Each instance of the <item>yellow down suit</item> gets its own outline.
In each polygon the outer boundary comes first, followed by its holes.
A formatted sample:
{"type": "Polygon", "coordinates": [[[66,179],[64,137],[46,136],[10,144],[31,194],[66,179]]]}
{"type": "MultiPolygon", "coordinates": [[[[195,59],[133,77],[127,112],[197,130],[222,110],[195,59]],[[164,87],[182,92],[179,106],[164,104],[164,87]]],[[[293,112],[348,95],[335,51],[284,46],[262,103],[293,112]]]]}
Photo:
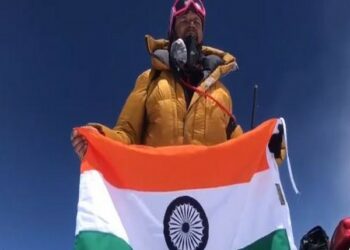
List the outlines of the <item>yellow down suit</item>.
{"type": "MultiPolygon", "coordinates": [[[[152,68],[144,72],[137,78],[135,86],[126,101],[115,127],[111,129],[105,126],[101,125],[102,132],[107,136],[118,141],[128,144],[141,144],[153,146],[164,146],[189,144],[212,145],[220,143],[232,138],[237,137],[243,133],[241,128],[238,124],[229,135],[226,131],[230,118],[220,107],[211,100],[195,92],[188,106],[186,104],[185,95],[183,87],[181,83],[177,82],[171,70],[166,58],[161,58],[160,52],[167,52],[168,40],[156,40],[149,36],[146,36],[146,42],[147,48],[151,56],[152,68]]],[[[204,56],[214,55],[220,58],[222,63],[210,72],[202,81],[199,85],[199,88],[211,95],[227,109],[231,111],[233,106],[231,97],[229,92],[220,80],[222,76],[235,69],[236,65],[235,58],[231,55],[220,50],[203,46],[202,51],[204,56]]]]}

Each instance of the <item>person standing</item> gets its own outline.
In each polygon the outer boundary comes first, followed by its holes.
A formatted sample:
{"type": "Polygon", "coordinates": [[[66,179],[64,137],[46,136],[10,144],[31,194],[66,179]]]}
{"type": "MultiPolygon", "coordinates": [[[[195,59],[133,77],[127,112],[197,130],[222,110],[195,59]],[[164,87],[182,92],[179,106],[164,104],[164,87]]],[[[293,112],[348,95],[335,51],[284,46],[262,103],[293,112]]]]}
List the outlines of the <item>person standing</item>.
{"type": "MultiPolygon", "coordinates": [[[[146,46],[151,58],[151,68],[139,75],[134,88],[127,99],[115,126],[111,128],[98,123],[87,124],[96,129],[102,134],[110,138],[126,144],[140,144],[158,147],[162,146],[192,144],[199,145],[215,145],[237,137],[243,134],[243,130],[232,113],[233,105],[230,93],[221,80],[223,76],[237,68],[236,58],[231,54],[215,48],[203,45],[204,29],[206,14],[205,6],[201,0],[176,0],[171,9],[168,35],[168,39],[156,39],[146,34],[146,46]]],[[[83,136],[73,131],[71,139],[74,150],[81,159],[84,155],[88,146],[87,142],[83,136]]]]}

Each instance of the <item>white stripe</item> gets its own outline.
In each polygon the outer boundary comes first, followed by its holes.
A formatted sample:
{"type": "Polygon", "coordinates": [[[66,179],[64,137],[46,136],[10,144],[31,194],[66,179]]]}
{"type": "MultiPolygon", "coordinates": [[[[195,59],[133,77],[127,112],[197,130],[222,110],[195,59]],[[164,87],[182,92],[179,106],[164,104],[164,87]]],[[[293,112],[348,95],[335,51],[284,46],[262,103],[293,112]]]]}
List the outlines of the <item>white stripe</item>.
{"type": "MultiPolygon", "coordinates": [[[[279,167],[274,157],[273,153],[270,152],[268,148],[267,147],[266,152],[267,158],[270,170],[271,171],[272,181],[280,185],[283,197],[286,202],[286,198],[283,188],[282,184],[280,180],[279,167]]],[[[297,248],[294,244],[294,238],[293,234],[292,225],[290,217],[290,213],[288,204],[286,203],[285,208],[284,215],[283,213],[283,218],[285,225],[286,228],[288,228],[287,232],[289,241],[291,246],[291,250],[293,250],[297,248]]]]}
{"type": "Polygon", "coordinates": [[[99,172],[94,170],[81,174],[80,181],[79,199],[78,206],[78,211],[76,221],[76,236],[81,231],[96,231],[114,234],[123,239],[129,244],[129,241],[125,230],[121,222],[118,211],[115,208],[108,189],[102,176],[99,172]]]}
{"type": "MultiPolygon", "coordinates": [[[[275,184],[280,183],[277,168],[272,168],[263,172],[256,174],[250,183],[223,187],[198,190],[190,190],[178,192],[142,192],[118,189],[101,180],[101,175],[95,171],[89,171],[81,174],[81,192],[89,192],[80,197],[77,224],[77,232],[84,230],[94,230],[111,233],[123,238],[132,246],[134,250],[149,249],[156,250],[167,249],[163,233],[163,219],[168,205],[178,197],[187,195],[197,200],[202,206],[209,220],[209,239],[206,249],[238,249],[246,246],[276,230],[286,228],[292,249],[296,249],[293,242],[288,205],[281,205],[275,184]],[[125,232],[121,226],[121,221],[128,233],[128,241],[125,232]],[[113,205],[109,196],[108,191],[113,198],[113,205]],[[114,211],[114,205],[118,212],[114,211]]],[[[269,161],[273,165],[270,154],[267,150],[269,161]]]]}

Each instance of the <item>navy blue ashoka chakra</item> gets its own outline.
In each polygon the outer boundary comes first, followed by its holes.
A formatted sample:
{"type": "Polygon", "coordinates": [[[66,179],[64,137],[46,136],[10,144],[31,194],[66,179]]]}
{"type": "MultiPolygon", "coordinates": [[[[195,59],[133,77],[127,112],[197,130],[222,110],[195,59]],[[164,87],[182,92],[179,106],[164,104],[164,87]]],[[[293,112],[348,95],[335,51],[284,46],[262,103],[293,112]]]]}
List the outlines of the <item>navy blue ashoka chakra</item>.
{"type": "Polygon", "coordinates": [[[164,235],[167,245],[170,250],[204,250],[207,244],[209,233],[209,224],[205,213],[198,201],[188,196],[183,196],[177,198],[170,203],[166,211],[163,222],[164,226],[164,235]]]}

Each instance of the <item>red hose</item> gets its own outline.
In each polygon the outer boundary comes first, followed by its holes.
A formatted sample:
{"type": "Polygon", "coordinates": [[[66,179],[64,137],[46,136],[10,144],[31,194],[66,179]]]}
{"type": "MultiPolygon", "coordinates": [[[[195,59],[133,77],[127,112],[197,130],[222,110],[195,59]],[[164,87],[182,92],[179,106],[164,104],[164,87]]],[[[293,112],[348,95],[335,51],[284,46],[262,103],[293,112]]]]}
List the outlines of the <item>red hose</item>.
{"type": "Polygon", "coordinates": [[[182,81],[182,82],[186,87],[191,89],[196,92],[200,95],[205,97],[206,99],[207,97],[216,103],[220,109],[221,109],[232,118],[234,123],[236,123],[236,119],[234,115],[227,109],[218,101],[213,97],[205,91],[202,90],[197,87],[195,87],[185,81],[182,81]]]}

